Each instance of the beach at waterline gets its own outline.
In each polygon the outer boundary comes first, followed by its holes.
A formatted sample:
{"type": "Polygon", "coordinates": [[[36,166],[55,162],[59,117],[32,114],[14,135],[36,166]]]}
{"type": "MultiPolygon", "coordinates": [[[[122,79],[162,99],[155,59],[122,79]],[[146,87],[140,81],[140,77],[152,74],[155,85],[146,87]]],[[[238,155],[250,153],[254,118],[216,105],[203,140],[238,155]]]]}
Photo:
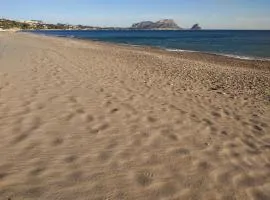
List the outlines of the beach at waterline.
{"type": "Polygon", "coordinates": [[[0,199],[63,199],[67,200],[80,199],[208,199],[254,199],[258,200],[270,198],[270,103],[270,61],[243,60],[201,53],[179,52],[170,52],[159,49],[143,47],[134,47],[90,41],[42,36],[26,33],[16,33],[0,32],[0,132],[1,136],[0,149],[0,199]]]}
{"type": "Polygon", "coordinates": [[[37,34],[60,37],[75,38],[85,40],[92,40],[125,45],[138,46],[145,46],[158,48],[169,51],[190,52],[198,52],[224,56],[242,59],[255,60],[270,60],[270,31],[264,30],[189,30],[37,30],[29,32],[37,34]]]}

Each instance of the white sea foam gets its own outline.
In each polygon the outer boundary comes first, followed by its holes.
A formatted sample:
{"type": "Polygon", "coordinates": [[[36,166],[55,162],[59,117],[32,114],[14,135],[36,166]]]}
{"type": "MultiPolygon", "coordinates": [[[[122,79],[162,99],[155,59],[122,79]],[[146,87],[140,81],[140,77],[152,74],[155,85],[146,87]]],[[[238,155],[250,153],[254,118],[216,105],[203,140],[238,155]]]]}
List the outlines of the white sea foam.
{"type": "Polygon", "coordinates": [[[244,60],[253,60],[266,61],[270,61],[270,58],[261,58],[257,57],[247,56],[238,55],[221,53],[207,52],[195,51],[191,50],[175,49],[165,49],[166,51],[175,52],[184,52],[199,53],[203,53],[222,56],[233,58],[244,60]]]}
{"type": "Polygon", "coordinates": [[[243,60],[253,60],[266,61],[270,61],[270,58],[263,58],[248,56],[244,56],[229,54],[225,54],[211,53],[215,55],[219,55],[228,57],[235,58],[243,60]]]}
{"type": "Polygon", "coordinates": [[[200,52],[198,51],[189,50],[177,49],[165,49],[166,51],[175,52],[194,52],[192,53],[196,52],[200,52]]]}

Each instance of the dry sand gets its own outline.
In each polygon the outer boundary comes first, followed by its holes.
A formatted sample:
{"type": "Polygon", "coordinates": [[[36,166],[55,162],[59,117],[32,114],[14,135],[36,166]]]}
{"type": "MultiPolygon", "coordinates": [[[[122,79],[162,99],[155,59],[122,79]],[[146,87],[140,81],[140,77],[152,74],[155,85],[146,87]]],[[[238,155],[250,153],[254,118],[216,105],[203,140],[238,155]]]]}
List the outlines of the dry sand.
{"type": "Polygon", "coordinates": [[[22,33],[0,33],[0,200],[27,200],[86,200],[108,199],[183,200],[187,199],[200,200],[239,200],[270,200],[270,62],[238,60],[203,54],[166,52],[158,49],[129,47],[117,45],[60,38],[53,38],[22,33]]]}

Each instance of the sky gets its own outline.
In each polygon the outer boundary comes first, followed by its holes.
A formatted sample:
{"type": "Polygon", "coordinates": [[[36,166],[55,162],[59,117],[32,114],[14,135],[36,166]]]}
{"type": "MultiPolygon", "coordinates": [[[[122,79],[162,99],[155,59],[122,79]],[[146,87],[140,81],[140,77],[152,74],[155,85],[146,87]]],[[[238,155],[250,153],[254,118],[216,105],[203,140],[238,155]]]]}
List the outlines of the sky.
{"type": "Polygon", "coordinates": [[[147,20],[154,21],[162,19],[174,19],[179,26],[185,28],[190,28],[193,24],[198,23],[205,29],[266,29],[270,30],[270,0],[0,0],[0,18],[8,18],[22,20],[30,20],[28,19],[42,20],[49,23],[60,23],[79,24],[97,26],[106,26],[129,27],[134,23],[147,20]]]}

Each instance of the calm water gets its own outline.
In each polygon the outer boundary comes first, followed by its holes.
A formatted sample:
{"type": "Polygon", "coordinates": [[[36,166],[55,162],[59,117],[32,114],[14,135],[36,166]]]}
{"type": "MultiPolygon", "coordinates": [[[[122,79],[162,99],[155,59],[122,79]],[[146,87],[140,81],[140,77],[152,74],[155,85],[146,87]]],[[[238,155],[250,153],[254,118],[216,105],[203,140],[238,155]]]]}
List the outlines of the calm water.
{"type": "Polygon", "coordinates": [[[189,51],[198,51],[219,54],[247,59],[261,58],[270,59],[270,31],[266,31],[226,30],[214,30],[192,31],[185,30],[183,31],[138,31],[136,30],[124,31],[58,31],[52,30],[54,31],[34,31],[35,33],[63,37],[69,37],[82,39],[86,39],[125,44],[134,45],[143,45],[157,47],[169,50],[176,51],[188,50],[189,51]]]}

